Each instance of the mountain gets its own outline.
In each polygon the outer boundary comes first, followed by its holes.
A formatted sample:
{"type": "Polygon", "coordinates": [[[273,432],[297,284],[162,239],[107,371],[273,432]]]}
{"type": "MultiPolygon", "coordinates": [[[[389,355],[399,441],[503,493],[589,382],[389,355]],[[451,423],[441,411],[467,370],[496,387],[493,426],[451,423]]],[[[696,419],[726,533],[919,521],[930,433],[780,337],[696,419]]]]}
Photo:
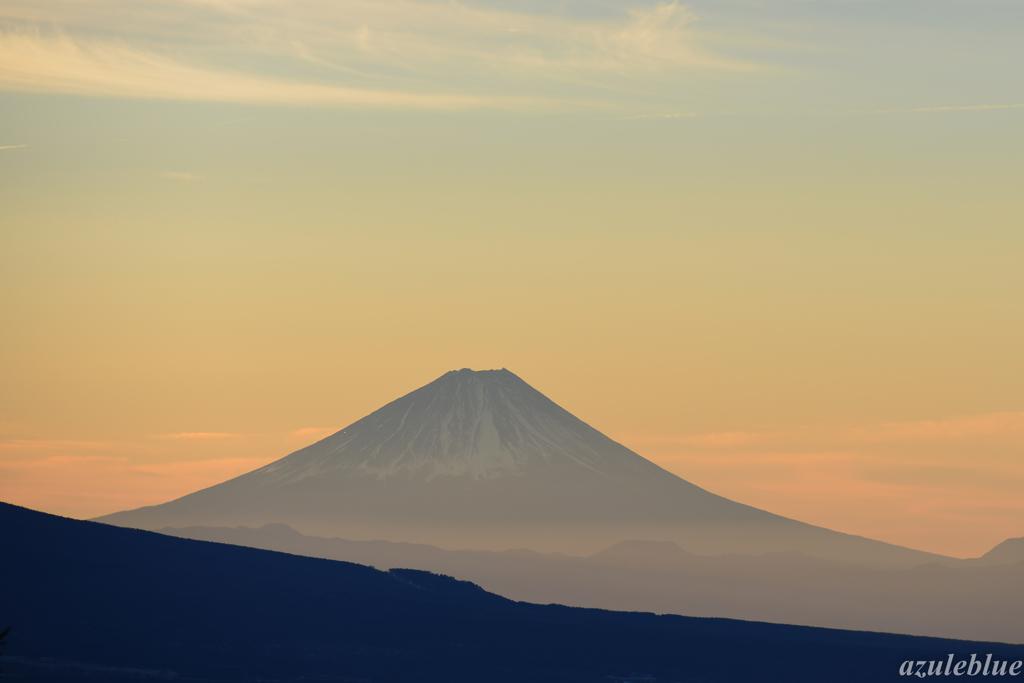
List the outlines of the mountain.
{"type": "Polygon", "coordinates": [[[625,613],[513,602],[486,592],[471,583],[416,570],[381,571],[356,564],[176,538],[154,533],[62,518],[0,503],[0,526],[4,531],[0,583],[5,589],[0,608],[0,624],[12,626],[0,661],[6,678],[56,683],[86,680],[300,681],[398,683],[544,682],[573,683],[670,683],[683,681],[793,683],[850,683],[897,681],[906,662],[939,664],[974,660],[1024,661],[1022,646],[664,615],[625,613]]]}
{"type": "Polygon", "coordinates": [[[844,561],[907,566],[944,558],[794,521],[710,493],[661,468],[588,426],[506,369],[476,372],[466,369],[451,372],[385,406],[327,438],[257,470],[165,504],[112,514],[96,521],[147,529],[190,526],[257,526],[284,522],[304,533],[360,540],[379,539],[425,543],[450,548],[502,549],[519,547],[568,552],[592,552],[629,538],[672,541],[697,554],[754,553],[796,549],[812,555],[844,561]]]}
{"type": "Polygon", "coordinates": [[[1010,538],[1000,543],[981,557],[973,561],[977,563],[985,565],[1018,563],[1024,561],[1024,538],[1010,538]]]}
{"type": "Polygon", "coordinates": [[[624,541],[587,557],[523,551],[454,551],[418,544],[308,537],[285,525],[275,524],[258,528],[195,527],[159,530],[169,535],[366,564],[380,569],[407,568],[431,571],[468,580],[493,593],[515,600],[607,609],[678,614],[963,639],[1024,643],[1024,561],[979,566],[974,560],[962,560],[950,567],[932,563],[910,568],[884,568],[838,563],[791,551],[752,555],[697,556],[670,542],[624,541]]]}

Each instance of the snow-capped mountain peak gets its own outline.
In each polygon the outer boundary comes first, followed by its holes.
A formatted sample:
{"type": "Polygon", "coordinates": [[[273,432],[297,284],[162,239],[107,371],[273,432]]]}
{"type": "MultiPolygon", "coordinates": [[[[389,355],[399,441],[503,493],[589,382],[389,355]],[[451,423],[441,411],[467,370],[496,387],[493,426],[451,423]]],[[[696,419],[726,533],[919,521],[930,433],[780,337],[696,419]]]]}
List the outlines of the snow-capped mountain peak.
{"type": "Polygon", "coordinates": [[[479,371],[464,369],[449,372],[431,383],[387,405],[328,438],[257,471],[282,482],[295,482],[333,470],[370,475],[379,479],[397,476],[430,481],[436,477],[467,477],[475,480],[522,475],[532,468],[549,468],[576,465],[615,479],[626,479],[643,472],[653,474],[658,468],[586,425],[506,369],[479,371]]]}

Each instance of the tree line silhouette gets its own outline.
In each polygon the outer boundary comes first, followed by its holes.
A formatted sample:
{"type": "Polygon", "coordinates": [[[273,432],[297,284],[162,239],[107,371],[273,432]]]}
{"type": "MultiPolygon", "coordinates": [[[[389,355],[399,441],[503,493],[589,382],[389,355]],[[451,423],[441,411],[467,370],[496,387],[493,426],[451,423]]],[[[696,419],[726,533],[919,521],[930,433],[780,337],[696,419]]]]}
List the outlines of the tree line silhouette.
{"type": "MultiPolygon", "coordinates": [[[[6,644],[5,638],[10,632],[11,628],[8,627],[0,633],[0,656],[2,656],[2,646],[6,644]]],[[[2,669],[0,669],[0,677],[2,677],[2,669]]]]}

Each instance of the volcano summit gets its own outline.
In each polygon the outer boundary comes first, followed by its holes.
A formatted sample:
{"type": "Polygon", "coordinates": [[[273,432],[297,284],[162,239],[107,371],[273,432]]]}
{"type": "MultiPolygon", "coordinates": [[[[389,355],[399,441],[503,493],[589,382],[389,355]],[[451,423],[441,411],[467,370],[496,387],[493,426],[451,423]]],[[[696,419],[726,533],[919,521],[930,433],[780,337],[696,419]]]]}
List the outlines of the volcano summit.
{"type": "Polygon", "coordinates": [[[592,552],[626,539],[671,540],[695,554],[754,553],[794,549],[824,558],[894,566],[920,564],[940,557],[808,525],[725,499],[677,477],[590,427],[507,370],[474,371],[466,369],[451,372],[394,401],[331,436],[254,471],[164,504],[111,514],[96,521],[148,529],[190,526],[255,526],[284,522],[305,533],[359,540],[377,539],[425,543],[450,548],[502,549],[518,547],[567,552],[592,552]]]}

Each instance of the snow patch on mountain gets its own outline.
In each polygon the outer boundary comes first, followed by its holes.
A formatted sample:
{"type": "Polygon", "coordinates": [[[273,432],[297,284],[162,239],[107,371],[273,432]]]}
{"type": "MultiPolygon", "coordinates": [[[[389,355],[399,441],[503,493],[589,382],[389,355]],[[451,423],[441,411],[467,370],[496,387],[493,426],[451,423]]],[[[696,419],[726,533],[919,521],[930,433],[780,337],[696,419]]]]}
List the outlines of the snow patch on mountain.
{"type": "Polygon", "coordinates": [[[622,482],[642,473],[653,474],[657,467],[604,436],[561,408],[506,369],[475,372],[465,369],[444,374],[441,378],[393,402],[335,434],[253,473],[271,477],[280,484],[293,483],[331,471],[368,476],[382,480],[400,476],[429,482],[438,477],[464,477],[475,480],[489,480],[511,476],[522,476],[534,468],[576,466],[622,482]]]}

